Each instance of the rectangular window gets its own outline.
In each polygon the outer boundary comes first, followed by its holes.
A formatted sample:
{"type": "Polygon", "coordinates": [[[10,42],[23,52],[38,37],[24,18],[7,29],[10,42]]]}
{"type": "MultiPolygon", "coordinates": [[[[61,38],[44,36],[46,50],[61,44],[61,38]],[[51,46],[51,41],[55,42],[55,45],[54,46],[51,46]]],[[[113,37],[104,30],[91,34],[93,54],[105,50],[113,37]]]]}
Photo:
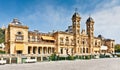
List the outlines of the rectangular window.
{"type": "Polygon", "coordinates": [[[63,43],[63,38],[60,38],[60,43],[63,43]]]}
{"type": "Polygon", "coordinates": [[[32,42],[35,42],[36,39],[33,35],[32,40],[32,42]]]}
{"type": "Polygon", "coordinates": [[[23,36],[21,35],[17,35],[16,38],[16,40],[23,40],[23,36]]]}

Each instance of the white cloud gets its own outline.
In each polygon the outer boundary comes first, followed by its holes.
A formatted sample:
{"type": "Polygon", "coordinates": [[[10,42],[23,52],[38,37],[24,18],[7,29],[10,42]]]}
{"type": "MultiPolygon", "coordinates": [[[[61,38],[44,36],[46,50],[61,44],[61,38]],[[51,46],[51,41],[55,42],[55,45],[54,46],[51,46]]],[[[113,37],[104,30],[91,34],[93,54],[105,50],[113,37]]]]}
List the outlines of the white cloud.
{"type": "Polygon", "coordinates": [[[115,4],[119,2],[116,1],[114,0],[110,3],[106,4],[101,7],[102,8],[104,8],[98,11],[96,9],[95,13],[92,14],[95,21],[95,35],[101,34],[105,37],[115,39],[116,41],[116,43],[120,43],[120,38],[119,40],[120,36],[120,32],[119,34],[120,26],[120,6],[115,4]],[[107,7],[109,6],[112,8],[107,7]]]}
{"type": "Polygon", "coordinates": [[[46,5],[45,4],[44,9],[41,9],[38,5],[38,8],[37,6],[35,12],[31,14],[27,14],[29,15],[23,18],[24,20],[26,17],[26,21],[28,21],[32,23],[33,22],[35,23],[31,25],[34,26],[36,26],[33,28],[34,27],[29,27],[34,29],[37,25],[38,26],[41,26],[37,28],[40,30],[42,30],[42,32],[46,32],[54,30],[65,30],[65,27],[66,29],[68,25],[71,25],[71,15],[68,14],[71,13],[64,8],[62,7],[57,7],[50,5],[46,5]]]}
{"type": "MultiPolygon", "coordinates": [[[[102,34],[102,35],[107,38],[111,38],[116,40],[116,43],[120,43],[119,37],[120,35],[119,31],[120,29],[119,24],[120,26],[120,9],[119,0],[114,0],[108,1],[104,0],[104,1],[98,4],[97,3],[95,8],[94,10],[93,8],[92,12],[88,10],[87,10],[88,12],[83,14],[81,14],[82,9],[84,10],[86,10],[82,8],[86,8],[89,6],[80,6],[78,2],[78,5],[71,6],[71,8],[69,9],[62,6],[58,6],[46,4],[41,6],[42,5],[37,5],[39,6],[34,9],[36,10],[22,19],[24,19],[29,22],[27,22],[26,23],[30,22],[28,23],[30,24],[26,24],[28,25],[33,24],[30,27],[30,29],[36,29],[34,28],[38,29],[43,32],[46,32],[54,30],[64,30],[68,27],[67,26],[72,24],[71,19],[72,16],[74,12],[75,11],[70,9],[72,8],[73,10],[76,6],[77,7],[80,9],[80,14],[82,18],[81,21],[81,30],[82,28],[86,29],[86,25],[85,23],[89,15],[90,13],[93,15],[91,15],[95,21],[95,36],[100,35],[98,34],[102,34]],[[89,14],[87,13],[89,12],[89,14]]],[[[94,2],[96,3],[98,2],[94,2]]],[[[92,5],[94,5],[93,3],[92,5]]]]}

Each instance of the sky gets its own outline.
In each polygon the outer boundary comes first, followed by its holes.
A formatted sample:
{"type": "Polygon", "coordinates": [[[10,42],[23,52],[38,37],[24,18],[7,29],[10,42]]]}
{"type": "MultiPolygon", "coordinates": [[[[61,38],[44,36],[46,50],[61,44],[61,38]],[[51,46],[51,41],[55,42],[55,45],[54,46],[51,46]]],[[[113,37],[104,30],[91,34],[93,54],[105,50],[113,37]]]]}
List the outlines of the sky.
{"type": "Polygon", "coordinates": [[[84,29],[86,29],[86,21],[89,16],[91,16],[94,20],[95,21],[94,28],[95,29],[94,32],[96,37],[100,34],[104,37],[114,39],[116,43],[120,43],[120,6],[120,0],[0,0],[0,26],[1,28],[4,24],[7,27],[10,22],[12,22],[13,18],[18,18],[20,22],[24,25],[25,25],[29,26],[29,30],[38,30],[41,32],[52,32],[53,30],[57,31],[62,31],[66,30],[69,25],[72,25],[72,20],[71,22],[72,15],[74,14],[75,8],[79,9],[77,11],[80,15],[81,16],[81,20],[80,24],[81,26],[81,30],[84,29]]]}

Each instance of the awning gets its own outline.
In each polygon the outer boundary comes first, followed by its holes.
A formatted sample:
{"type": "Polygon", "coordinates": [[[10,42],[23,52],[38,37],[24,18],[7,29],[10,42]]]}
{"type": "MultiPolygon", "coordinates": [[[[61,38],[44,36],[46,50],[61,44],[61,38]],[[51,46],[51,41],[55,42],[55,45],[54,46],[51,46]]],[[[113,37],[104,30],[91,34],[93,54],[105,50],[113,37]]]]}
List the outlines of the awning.
{"type": "Polygon", "coordinates": [[[101,45],[100,50],[107,50],[108,49],[107,46],[102,46],[101,45]]]}
{"type": "Polygon", "coordinates": [[[53,41],[55,40],[54,37],[46,36],[42,36],[43,41],[44,40],[48,40],[53,41]]]}
{"type": "Polygon", "coordinates": [[[94,48],[95,51],[99,51],[99,48],[94,48]]]}
{"type": "Polygon", "coordinates": [[[16,50],[24,50],[24,45],[22,44],[16,44],[16,50]]]}

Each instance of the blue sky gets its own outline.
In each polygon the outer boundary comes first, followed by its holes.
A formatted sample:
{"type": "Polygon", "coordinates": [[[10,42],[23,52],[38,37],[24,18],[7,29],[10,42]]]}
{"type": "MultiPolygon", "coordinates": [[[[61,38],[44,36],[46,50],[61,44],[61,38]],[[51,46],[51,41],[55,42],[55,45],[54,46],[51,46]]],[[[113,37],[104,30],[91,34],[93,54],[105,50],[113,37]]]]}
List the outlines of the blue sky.
{"type": "Polygon", "coordinates": [[[7,28],[7,25],[11,22],[13,18],[17,18],[25,25],[29,26],[29,30],[33,30],[36,29],[40,31],[41,32],[50,32],[54,30],[66,30],[68,26],[72,24],[71,19],[72,16],[74,12],[75,8],[78,8],[78,11],[82,19],[81,20],[81,30],[84,29],[86,29],[86,27],[85,23],[90,14],[91,15],[95,22],[95,26],[94,24],[95,30],[95,36],[97,36],[100,34],[104,36],[106,38],[111,38],[116,40],[116,43],[120,43],[120,31],[119,33],[120,27],[120,1],[118,0],[0,0],[0,27],[4,24],[7,28]]]}

